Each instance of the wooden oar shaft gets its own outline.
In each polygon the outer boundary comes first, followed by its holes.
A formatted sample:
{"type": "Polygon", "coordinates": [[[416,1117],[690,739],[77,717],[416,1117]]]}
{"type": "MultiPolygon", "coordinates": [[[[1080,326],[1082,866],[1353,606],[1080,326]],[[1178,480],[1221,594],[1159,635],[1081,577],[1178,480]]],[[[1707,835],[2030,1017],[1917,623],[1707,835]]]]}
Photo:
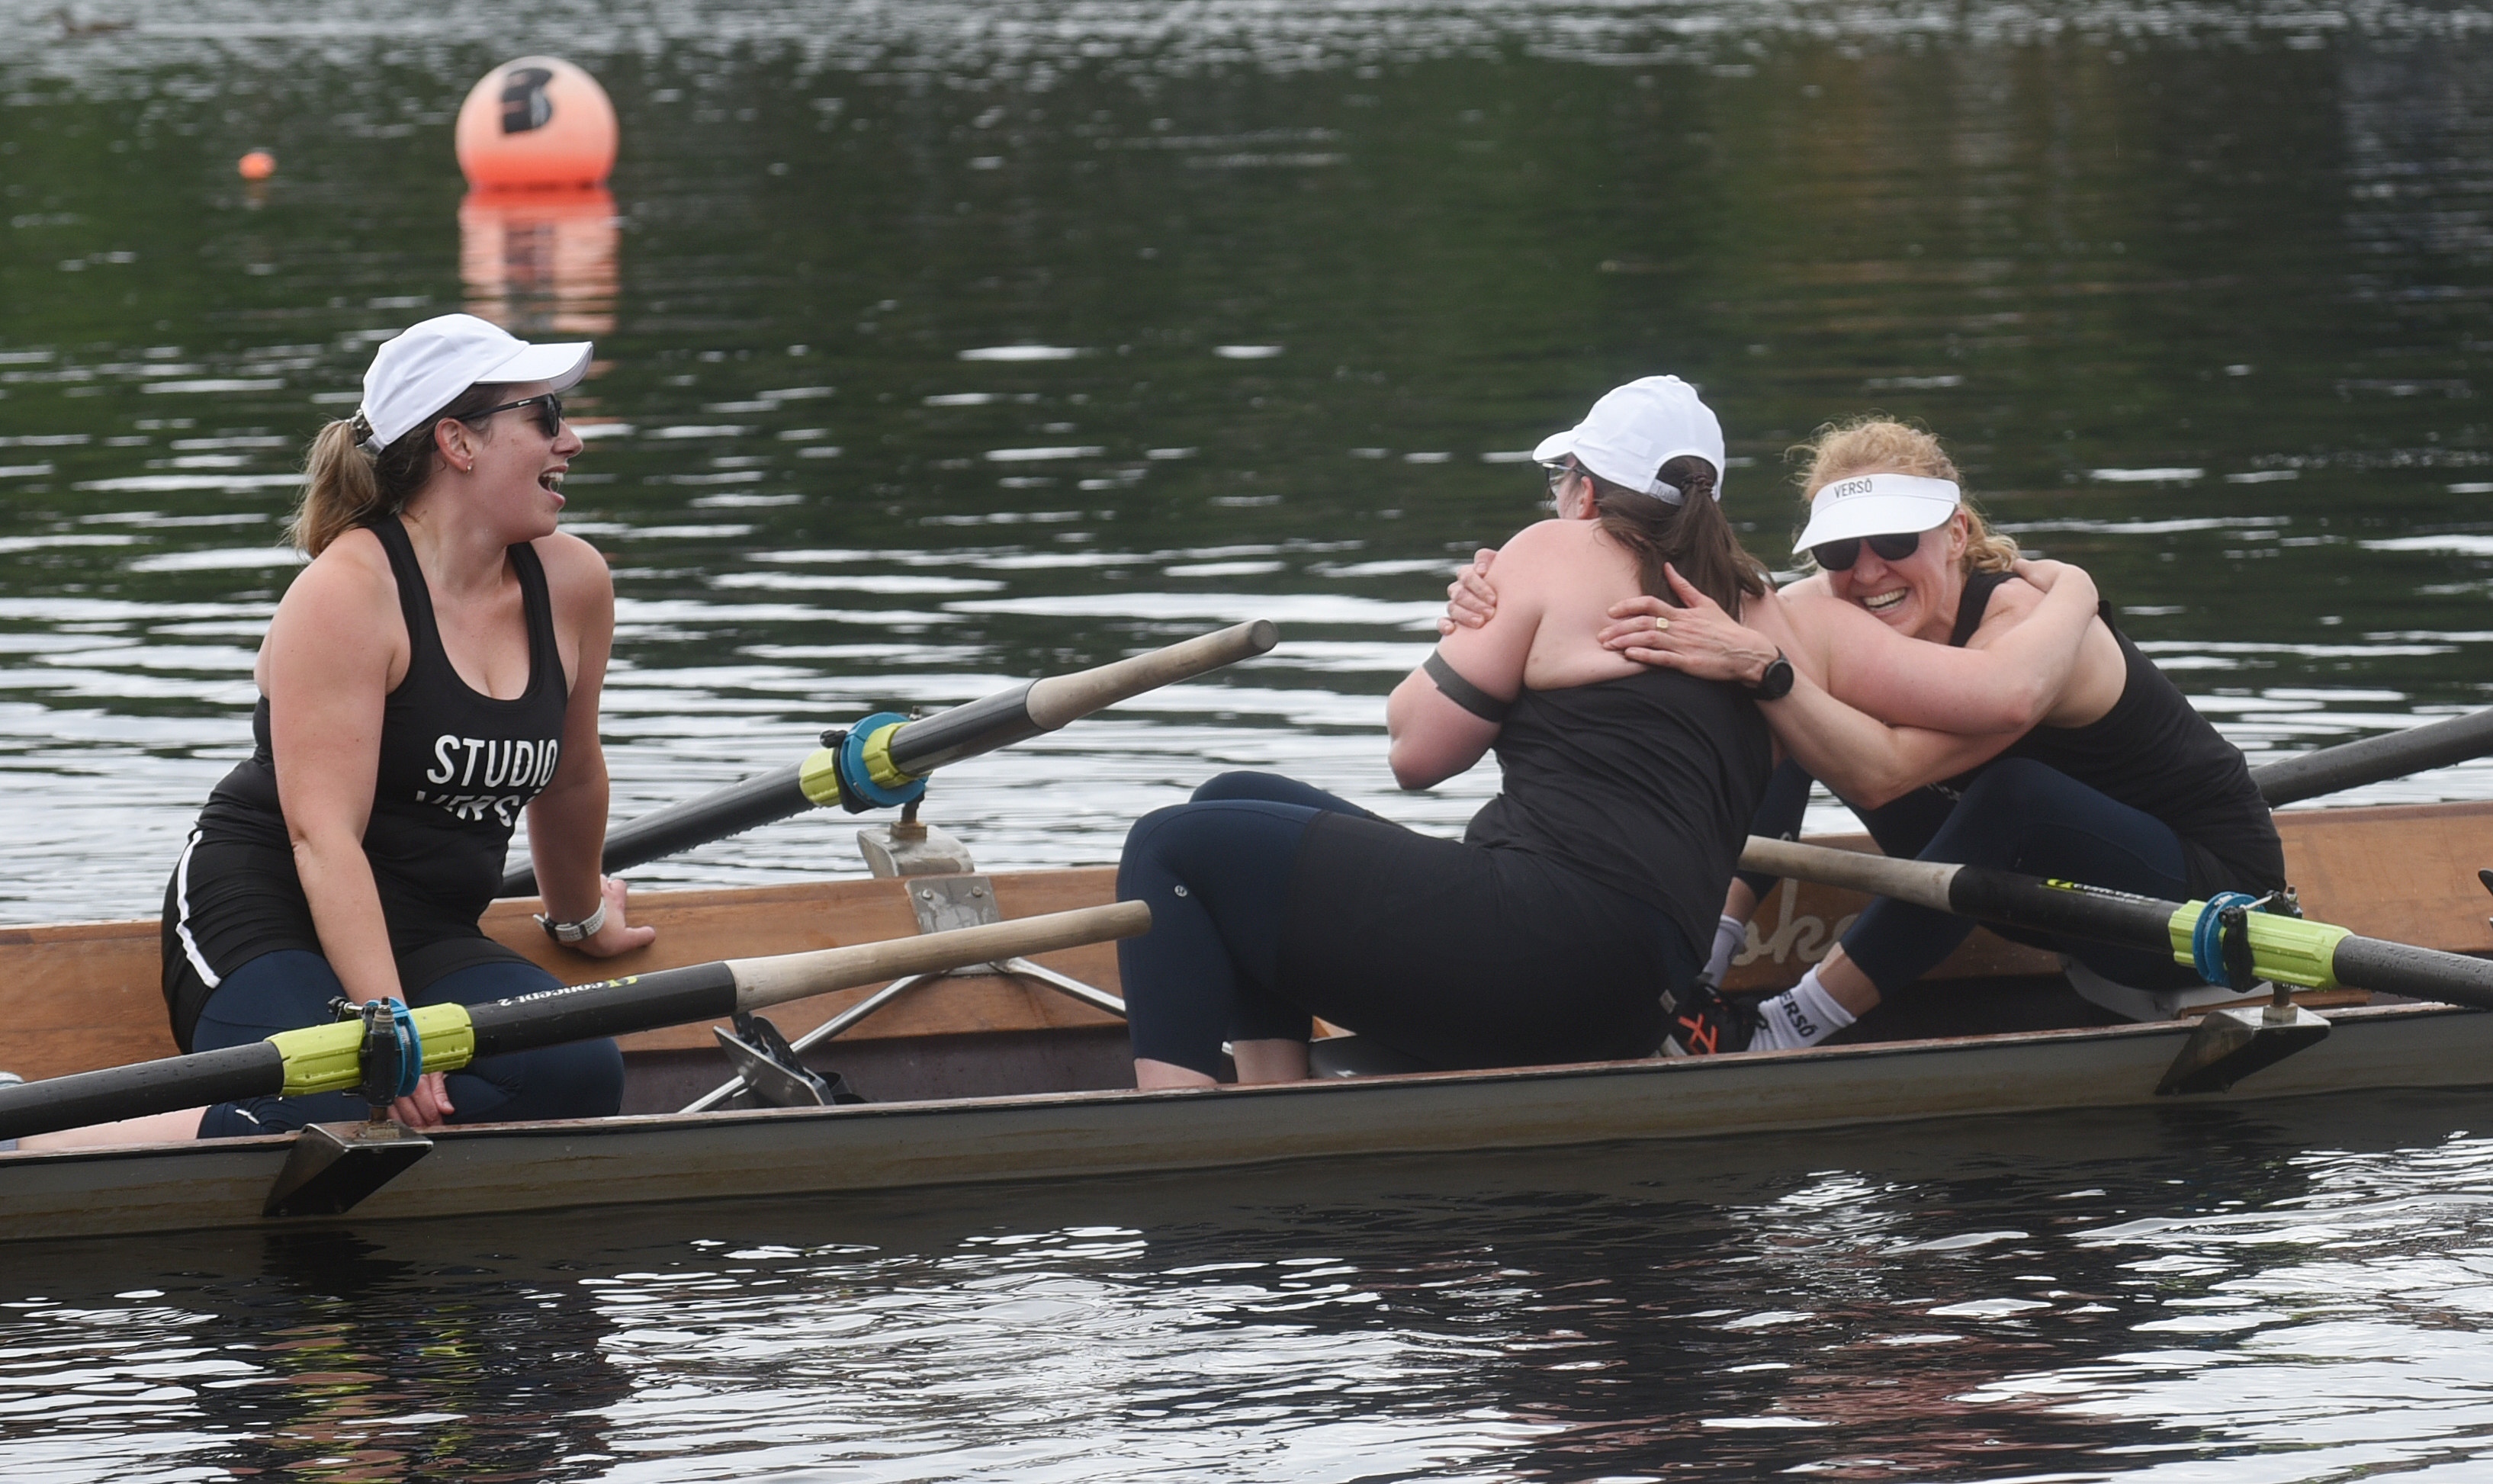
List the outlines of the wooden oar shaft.
{"type": "MultiPolygon", "coordinates": [[[[735,1013],[913,973],[929,973],[1140,934],[1150,927],[1150,910],[1141,902],[1122,902],[883,942],[769,958],[721,961],[564,988],[469,1007],[433,1006],[415,1013],[426,1039],[425,1070],[450,1070],[477,1057],[730,1015],[735,1013]]],[[[293,1031],[255,1044],[0,1088],[0,1139],[233,1100],[355,1087],[362,1073],[353,1053],[362,1026],[352,1021],[293,1031]]]]}
{"type": "MultiPolygon", "coordinates": [[[[2207,904],[2179,903],[1982,867],[1908,861],[1752,836],[1742,856],[1742,867],[1861,891],[1961,916],[2054,934],[2176,954],[2177,961],[2188,961],[2176,948],[2207,904]]],[[[2256,954],[2270,953],[2328,984],[2493,1010],[2493,961],[2356,935],[2337,928],[2253,913],[2249,926],[2256,954]]]]}
{"type": "MultiPolygon", "coordinates": [[[[1054,731],[1106,707],[1264,652],[1277,644],[1277,629],[1269,621],[1252,621],[1088,670],[1036,680],[890,729],[883,754],[901,776],[920,778],[940,768],[1054,731]]],[[[806,811],[830,800],[830,794],[806,789],[808,772],[827,778],[839,762],[835,750],[826,748],[802,764],[759,774],[616,827],[607,833],[601,865],[609,873],[670,856],[806,811]]],[[[532,864],[507,870],[498,892],[504,896],[531,894],[537,890],[532,864]]]]}
{"type": "Polygon", "coordinates": [[[1080,672],[1043,678],[974,703],[901,725],[888,745],[892,764],[914,776],[1062,727],[1107,707],[1270,651],[1278,640],[1275,624],[1259,619],[1080,672]]]}
{"type": "Polygon", "coordinates": [[[2286,758],[2250,770],[2253,779],[2271,807],[2465,761],[2493,751],[2493,707],[2467,714],[2286,758]]]}

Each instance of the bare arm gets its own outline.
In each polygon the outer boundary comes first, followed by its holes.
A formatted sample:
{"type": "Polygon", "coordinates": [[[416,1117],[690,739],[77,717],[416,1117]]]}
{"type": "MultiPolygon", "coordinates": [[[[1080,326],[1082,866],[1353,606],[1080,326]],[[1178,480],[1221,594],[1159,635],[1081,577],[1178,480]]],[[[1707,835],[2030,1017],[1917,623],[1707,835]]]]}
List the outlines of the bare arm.
{"type": "Polygon", "coordinates": [[[1793,629],[1788,606],[1770,594],[1744,613],[1757,626],[1734,620],[1672,570],[1671,581],[1685,607],[1665,610],[1662,628],[1630,653],[1632,657],[1711,680],[1754,685],[1780,650],[1794,663],[1795,683],[1787,696],[1759,706],[1785,751],[1849,802],[1875,807],[1926,783],[1948,777],[1996,755],[2014,740],[2014,733],[1960,734],[1884,724],[1829,694],[1821,681],[1821,660],[1793,629]]]}
{"type": "MultiPolygon", "coordinates": [[[[376,781],[383,712],[394,673],[404,675],[406,641],[395,587],[376,540],[359,533],[342,540],[298,577],[280,605],[262,649],[257,671],[271,709],[271,741],[278,792],[296,868],[322,954],[352,1002],[405,998],[376,886],[362,843],[376,781]]],[[[395,1117],[416,1128],[437,1125],[453,1110],[440,1074],[431,1074],[392,1107],[395,1117]]]]}
{"type": "MultiPolygon", "coordinates": [[[[1552,529],[1560,523],[1546,521],[1517,533],[1502,552],[1510,598],[1475,626],[1453,627],[1438,647],[1437,654],[1464,680],[1498,702],[1512,702],[1523,689],[1525,667],[1546,606],[1539,581],[1543,569],[1562,562],[1571,544],[1552,529]]],[[[1388,702],[1389,761],[1399,786],[1408,789],[1426,788],[1471,769],[1497,739],[1499,724],[1472,713],[1448,697],[1425,669],[1413,671],[1397,688],[1388,702]]]]}
{"type": "MultiPolygon", "coordinates": [[[[1838,699],[1884,722],[1962,733],[2021,735],[2043,720],[2068,689],[2094,620],[2098,597],[2090,578],[2079,568],[2058,562],[2026,560],[2017,566],[2033,591],[1995,596],[1990,619],[1963,649],[1905,637],[1850,603],[1825,594],[1796,594],[1787,605],[1798,637],[1794,650],[1823,658],[1817,674],[1838,699]]],[[[1650,597],[1620,605],[1600,636],[1604,645],[1652,664],[1652,619],[1675,612],[1650,597]]]]}
{"type": "Polygon", "coordinates": [[[386,567],[374,571],[379,545],[369,554],[342,543],[303,571],[282,600],[263,646],[260,676],[271,705],[271,737],[278,792],[298,874],[324,955],[353,1001],[403,997],[377,892],[363,843],[376,780],[383,712],[394,667],[404,673],[405,632],[386,567]]]}
{"type": "Polygon", "coordinates": [[[602,876],[600,862],[609,807],[610,785],[598,729],[602,686],[613,640],[614,601],[611,574],[595,551],[574,537],[555,536],[536,543],[546,565],[557,628],[575,652],[559,759],[554,778],[528,806],[530,851],[548,915],[564,923],[587,918],[602,901],[608,917],[598,932],[573,947],[602,958],[642,947],[655,938],[652,927],[627,925],[625,884],[602,876]]]}
{"type": "Polygon", "coordinates": [[[2013,584],[1995,596],[1983,623],[1964,649],[1907,638],[1849,603],[1834,600],[1807,606],[1812,616],[1831,621],[1824,640],[1829,665],[1827,682],[1836,697],[1887,722],[1958,732],[2022,734],[2044,719],[2067,689],[2099,607],[2095,585],[2082,569],[2059,562],[2021,561],[2017,570],[2041,595],[2013,584]]]}

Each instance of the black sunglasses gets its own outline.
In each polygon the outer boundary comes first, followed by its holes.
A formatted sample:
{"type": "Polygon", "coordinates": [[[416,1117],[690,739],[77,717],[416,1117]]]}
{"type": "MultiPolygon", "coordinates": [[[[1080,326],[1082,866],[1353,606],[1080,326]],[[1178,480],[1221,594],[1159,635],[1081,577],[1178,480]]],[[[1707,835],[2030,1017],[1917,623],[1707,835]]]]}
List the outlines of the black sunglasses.
{"type": "Polygon", "coordinates": [[[1864,538],[1848,538],[1823,543],[1810,548],[1812,556],[1819,568],[1829,571],[1847,571],[1856,564],[1865,540],[1872,551],[1882,560],[1891,562],[1907,559],[1917,551],[1924,532],[1877,533],[1864,538]]]}
{"type": "Polygon", "coordinates": [[[536,423],[550,440],[559,436],[563,415],[563,405],[559,395],[548,393],[504,404],[463,416],[460,420],[475,425],[502,411],[533,407],[538,409],[536,423]]]}

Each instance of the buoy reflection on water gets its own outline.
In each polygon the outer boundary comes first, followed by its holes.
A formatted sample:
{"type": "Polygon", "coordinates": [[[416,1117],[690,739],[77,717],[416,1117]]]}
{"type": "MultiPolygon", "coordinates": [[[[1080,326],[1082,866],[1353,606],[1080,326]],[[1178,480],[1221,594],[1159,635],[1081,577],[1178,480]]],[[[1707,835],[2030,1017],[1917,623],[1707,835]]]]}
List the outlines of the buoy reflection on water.
{"type": "Polygon", "coordinates": [[[468,312],[523,334],[552,332],[586,335],[611,334],[617,288],[618,219],[613,196],[604,188],[575,188],[561,191],[471,191],[460,203],[461,273],[468,312]]]}

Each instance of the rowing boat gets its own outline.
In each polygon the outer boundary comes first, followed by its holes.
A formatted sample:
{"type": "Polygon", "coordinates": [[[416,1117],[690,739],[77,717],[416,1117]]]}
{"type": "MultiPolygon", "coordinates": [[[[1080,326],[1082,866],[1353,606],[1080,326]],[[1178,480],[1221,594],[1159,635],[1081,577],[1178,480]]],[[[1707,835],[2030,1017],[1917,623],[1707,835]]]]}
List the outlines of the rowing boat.
{"type": "MultiPolygon", "coordinates": [[[[2147,1105],[2193,1027],[2189,1017],[2127,1022],[2073,993],[2053,956],[1979,931],[1946,964],[1838,1044],[1796,1052],[1473,1072],[1337,1076],[1287,1086],[1142,1093],[1132,1089],[1122,1022],[1052,980],[1117,990],[1114,946],[1099,943],[1040,957],[1041,975],[965,974],[923,982],[806,1054],[873,1101],[834,1105],[681,1110],[729,1072],[708,1024],[628,1036],[626,1114],[614,1118],[436,1130],[435,1148],[342,1218],[263,1216],[293,1136],[0,1156],[0,1241],[256,1226],[276,1221],[405,1221],[589,1205],[831,1194],[924,1185],[1109,1176],[1363,1155],[1525,1148],[1774,1132],[1939,1117],[2147,1105]]],[[[977,899],[1007,920],[1099,903],[1113,895],[1113,872],[1098,868],[838,881],[635,896],[635,918],[660,928],[651,949],[593,967],[544,940],[526,898],[497,902],[484,922],[491,934],[572,980],[910,936],[942,924],[944,908],[977,899]]],[[[2493,803],[2287,812],[2278,821],[2307,911],[2363,934],[2478,955],[2493,955],[2493,932],[2473,872],[2493,858],[2493,803]]],[[[11,985],[10,1065],[29,1076],[50,1076],[171,1054],[158,981],[158,924],[144,921],[0,929],[0,982],[11,985]]],[[[2313,996],[2334,1025],[2328,1040],[2214,1096],[2235,1100],[2493,1082],[2493,1016],[2429,1004],[2366,1004],[2358,991],[2313,996]]],[[[1786,882],[1761,911],[1733,988],[1787,984],[1830,945],[1865,899],[1834,889],[1786,882]]],[[[780,1007],[773,1018],[793,1038],[881,992],[869,985],[780,1007]]]]}

